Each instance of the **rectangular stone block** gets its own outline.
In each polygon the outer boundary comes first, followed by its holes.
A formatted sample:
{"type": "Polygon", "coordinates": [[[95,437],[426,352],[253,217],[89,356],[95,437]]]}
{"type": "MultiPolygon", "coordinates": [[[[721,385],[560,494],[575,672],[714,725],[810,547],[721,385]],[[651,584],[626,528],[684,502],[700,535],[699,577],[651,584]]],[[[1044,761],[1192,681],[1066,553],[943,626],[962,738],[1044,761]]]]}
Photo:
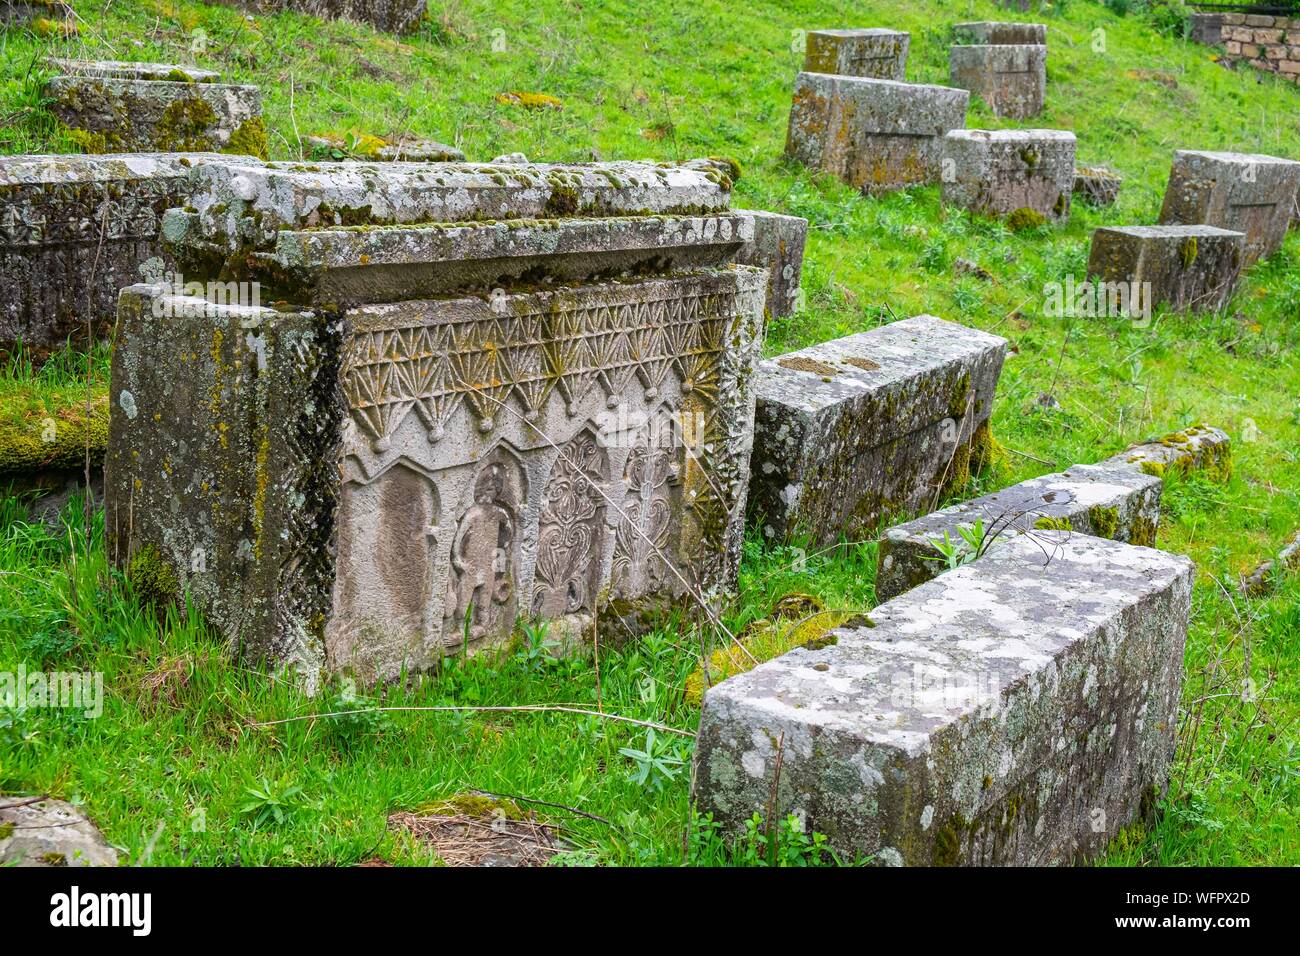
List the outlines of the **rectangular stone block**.
{"type": "Polygon", "coordinates": [[[847,859],[869,855],[881,865],[1044,865],[1076,863],[1099,855],[1123,827],[1149,814],[1167,786],[1175,745],[1194,564],[1184,556],[1067,532],[1045,532],[1042,541],[1020,536],[970,564],[940,576],[871,611],[869,626],[850,625],[706,690],[696,746],[693,797],[697,811],[712,813],[728,833],[740,832],[752,814],[796,815],[847,859]]]}
{"type": "Polygon", "coordinates": [[[266,132],[261,120],[261,94],[257,87],[219,83],[217,74],[164,64],[64,60],[58,64],[69,72],[50,79],[47,88],[51,110],[89,153],[148,151],[223,151],[266,158],[266,132]]]}
{"type": "Polygon", "coordinates": [[[1045,45],[1021,44],[1005,45],[958,45],[950,47],[950,82],[952,86],[967,90],[981,98],[996,116],[1016,119],[1032,118],[1041,112],[1045,101],[1047,49],[1045,45]]]}
{"type": "Polygon", "coordinates": [[[1064,530],[1147,546],[1154,546],[1159,520],[1162,479],[1121,464],[1110,467],[1077,465],[1063,472],[1038,477],[893,527],[880,539],[875,590],[878,601],[887,601],[935,577],[948,568],[935,541],[950,543],[964,554],[973,550],[961,535],[961,528],[974,529],[979,522],[983,533],[981,549],[1022,534],[1050,530],[1064,530]]]}
{"type": "Polygon", "coordinates": [[[1259,154],[1179,150],[1175,154],[1159,220],[1161,224],[1205,224],[1246,234],[1243,269],[1276,251],[1284,239],[1300,180],[1300,162],[1259,154]]]}
{"type": "Polygon", "coordinates": [[[942,191],[944,204],[959,206],[985,215],[1004,216],[1027,207],[1050,221],[1068,220],[1075,170],[1076,139],[1072,132],[1044,129],[988,131],[963,129],[950,131],[944,138],[944,172],[942,191]]]}
{"type": "Polygon", "coordinates": [[[989,415],[1007,344],[1004,339],[924,314],[762,362],[754,380],[757,403],[749,512],[767,539],[781,541],[805,534],[818,545],[873,537],[881,519],[935,506],[945,486],[961,483],[987,448],[989,415]]]}
{"type": "Polygon", "coordinates": [[[954,24],[953,31],[956,42],[962,44],[989,45],[1046,45],[1047,28],[1045,24],[1012,22],[979,21],[954,24]]]}
{"type": "Polygon", "coordinates": [[[548,620],[560,639],[588,639],[598,620],[605,640],[624,639],[661,608],[710,606],[733,584],[739,560],[753,423],[752,373],[759,355],[767,271],[729,264],[744,241],[746,217],[617,213],[618,201],[662,211],[685,189],[726,208],[728,194],[708,164],[683,168],[632,164],[536,167],[527,175],[489,166],[407,169],[342,163],[317,173],[294,164],[256,175],[199,176],[228,190],[229,209],[175,210],[177,254],[229,280],[257,284],[274,309],[212,303],[153,285],[122,293],[111,387],[112,415],[105,489],[110,552],[118,563],[163,562],[229,643],[254,659],[291,667],[313,682],[327,671],[375,681],[434,666],[440,657],[508,641],[519,617],[548,620]],[[505,222],[462,216],[430,224],[427,212],[490,207],[519,215],[505,222]],[[362,198],[375,225],[320,223],[319,216],[360,207],[345,198],[362,198]],[[558,189],[565,204],[547,220],[531,217],[558,189]],[[297,225],[266,234],[243,225],[251,219],[297,225]],[[737,231],[724,242],[716,232],[733,221],[737,231]]]}
{"type": "Polygon", "coordinates": [[[1133,301],[1132,290],[1140,293],[1142,310],[1147,311],[1163,304],[1176,311],[1216,311],[1226,304],[1237,282],[1245,255],[1245,236],[1241,233],[1209,226],[1134,226],[1100,228],[1093,232],[1088,268],[1089,278],[1108,283],[1127,284],[1133,301]]]}
{"type": "Polygon", "coordinates": [[[1232,470],[1231,442],[1228,435],[1218,428],[1204,424],[1199,424],[1151,441],[1138,444],[1101,462],[1101,467],[1126,467],[1161,476],[1172,470],[1185,474],[1194,471],[1202,472],[1213,481],[1226,481],[1232,470]]]}
{"type": "Polygon", "coordinates": [[[873,28],[869,29],[841,29],[808,31],[806,39],[806,55],[803,69],[807,72],[903,81],[910,42],[910,33],[886,29],[873,28]]]}
{"type": "Polygon", "coordinates": [[[1117,199],[1124,178],[1116,171],[1104,166],[1076,166],[1072,191],[1093,206],[1106,206],[1113,205],[1117,199]]]}
{"type": "Polygon", "coordinates": [[[781,317],[793,315],[798,300],[808,221],[802,218],[763,211],[737,210],[739,214],[752,217],[752,235],[736,256],[737,263],[767,268],[769,276],[766,309],[768,316],[781,317]]]}
{"type": "Polygon", "coordinates": [[[0,350],[12,351],[20,341],[29,354],[39,359],[68,341],[82,345],[111,331],[119,289],[142,280],[147,272],[159,277],[175,265],[157,241],[163,211],[183,203],[188,194],[186,180],[191,169],[206,162],[256,163],[211,153],[178,154],[60,155],[21,155],[0,157],[0,350]]]}
{"type": "Polygon", "coordinates": [[[1218,45],[1223,41],[1225,24],[1233,22],[1230,18],[1222,14],[1192,13],[1189,18],[1190,24],[1190,39],[1199,43],[1213,46],[1218,45]]]}
{"type": "Polygon", "coordinates": [[[786,146],[786,155],[813,169],[830,173],[865,192],[875,194],[911,185],[939,182],[944,133],[963,126],[969,95],[966,91],[934,86],[804,72],[797,76],[786,146]]]}

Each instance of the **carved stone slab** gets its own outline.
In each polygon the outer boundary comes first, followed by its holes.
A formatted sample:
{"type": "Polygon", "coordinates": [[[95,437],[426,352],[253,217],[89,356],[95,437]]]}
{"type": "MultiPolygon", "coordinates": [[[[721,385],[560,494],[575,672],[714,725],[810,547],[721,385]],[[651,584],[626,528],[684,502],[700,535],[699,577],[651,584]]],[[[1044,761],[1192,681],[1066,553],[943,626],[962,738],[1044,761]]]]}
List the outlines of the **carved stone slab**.
{"type": "Polygon", "coordinates": [[[796,80],[785,155],[811,168],[833,174],[868,193],[879,193],[915,184],[939,182],[944,133],[964,125],[969,94],[961,89],[804,72],[796,80]]]}
{"type": "Polygon", "coordinates": [[[960,483],[987,435],[987,423],[1006,348],[1006,340],[930,316],[918,316],[762,362],[755,379],[757,406],[749,510],[767,538],[779,541],[805,534],[816,544],[833,544],[842,534],[855,541],[874,536],[880,519],[933,506],[946,483],[960,483]]]}
{"type": "Polygon", "coordinates": [[[1178,150],[1175,154],[1159,220],[1161,224],[1205,224],[1246,234],[1243,269],[1277,251],[1285,237],[1300,184],[1300,162],[1259,154],[1178,150]]]}
{"type": "Polygon", "coordinates": [[[952,130],[944,137],[944,172],[942,190],[944,202],[994,216],[1004,216],[1021,208],[1030,208],[1052,222],[1068,219],[1074,181],[1076,138],[1072,132],[1047,129],[1017,130],[963,130],[952,130]]]}
{"type": "Polygon", "coordinates": [[[837,29],[808,31],[806,39],[806,55],[803,70],[808,72],[904,81],[911,34],[906,32],[877,28],[867,29],[837,29]]]}
{"type": "Polygon", "coordinates": [[[1093,232],[1088,268],[1089,276],[1103,282],[1128,284],[1139,289],[1145,303],[1152,308],[1162,304],[1179,311],[1216,311],[1226,304],[1237,282],[1246,254],[1245,234],[1210,226],[1166,226],[1101,227],[1093,232]]]}
{"type": "Polygon", "coordinates": [[[753,814],[797,815],[844,857],[871,856],[878,865],[1041,865],[1074,863],[1099,855],[1122,828],[1149,813],[1166,788],[1174,751],[1194,567],[1185,556],[1057,530],[1036,541],[1021,535],[962,568],[944,574],[871,611],[873,625],[834,629],[815,649],[799,648],[706,690],[697,740],[693,792],[695,806],[736,834],[753,814]]]}
{"type": "Polygon", "coordinates": [[[1162,479],[1130,467],[1077,465],[1064,472],[1031,479],[993,493],[948,507],[889,529],[880,540],[875,594],[883,602],[939,575],[947,567],[935,541],[950,541],[959,553],[972,551],[960,533],[961,528],[973,529],[978,521],[984,534],[981,548],[1020,534],[1055,529],[1063,523],[1075,532],[1153,547],[1159,522],[1162,479]]]}
{"type": "Polygon", "coordinates": [[[981,98],[996,116],[1017,119],[1026,119],[1036,116],[1042,111],[1045,99],[1047,46],[1039,44],[955,45],[950,48],[950,83],[955,87],[968,90],[981,98]]]}
{"type": "Polygon", "coordinates": [[[766,304],[767,314],[773,317],[784,317],[794,313],[798,300],[808,223],[807,219],[763,211],[736,210],[751,219],[753,234],[737,254],[736,261],[743,264],[765,267],[770,272],[766,304]]]}

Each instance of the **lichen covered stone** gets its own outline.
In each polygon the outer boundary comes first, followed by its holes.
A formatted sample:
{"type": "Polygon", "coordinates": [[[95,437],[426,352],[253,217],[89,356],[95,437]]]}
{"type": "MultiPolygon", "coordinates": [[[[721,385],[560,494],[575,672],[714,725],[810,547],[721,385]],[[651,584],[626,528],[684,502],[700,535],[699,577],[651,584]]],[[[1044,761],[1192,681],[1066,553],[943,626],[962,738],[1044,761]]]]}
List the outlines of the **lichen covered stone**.
{"type": "Polygon", "coordinates": [[[770,317],[782,317],[794,314],[798,300],[808,223],[807,219],[764,211],[736,210],[752,220],[752,237],[748,239],[737,254],[737,263],[767,268],[769,276],[766,310],[770,317]]]}
{"type": "Polygon", "coordinates": [[[910,33],[880,28],[864,29],[833,29],[808,31],[806,38],[806,55],[803,69],[807,72],[903,81],[910,43],[910,33]]]}
{"type": "Polygon", "coordinates": [[[1015,119],[1032,118],[1042,112],[1046,90],[1046,68],[1047,46],[1040,44],[1010,44],[988,45],[960,44],[950,47],[950,82],[953,87],[968,90],[981,98],[996,116],[1015,119]]]}
{"type": "Polygon", "coordinates": [[[1069,216],[1075,166],[1076,137],[1069,131],[1045,129],[1015,130],[980,130],[962,129],[949,131],[944,138],[942,193],[944,202],[987,215],[1006,216],[1020,209],[1030,209],[1047,221],[1066,221],[1069,216]]]}
{"type": "Polygon", "coordinates": [[[1189,226],[1151,226],[1105,227],[1094,230],[1089,256],[1088,277],[1096,282],[1127,287],[1130,313],[1136,315],[1140,312],[1147,314],[1162,304],[1175,311],[1216,311],[1224,307],[1236,286],[1245,257],[1246,236],[1242,233],[1205,225],[1189,226]]]}

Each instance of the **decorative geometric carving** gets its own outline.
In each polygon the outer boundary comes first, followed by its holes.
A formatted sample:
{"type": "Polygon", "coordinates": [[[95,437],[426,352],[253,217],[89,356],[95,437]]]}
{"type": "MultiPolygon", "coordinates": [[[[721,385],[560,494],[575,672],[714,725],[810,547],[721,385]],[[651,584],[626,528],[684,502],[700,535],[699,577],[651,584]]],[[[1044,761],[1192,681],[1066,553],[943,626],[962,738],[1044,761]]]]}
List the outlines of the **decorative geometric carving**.
{"type": "Polygon", "coordinates": [[[532,607],[534,616],[546,618],[595,609],[604,539],[606,502],[604,489],[608,478],[608,455],[590,430],[585,430],[562,448],[546,486],[540,519],[532,607]]]}

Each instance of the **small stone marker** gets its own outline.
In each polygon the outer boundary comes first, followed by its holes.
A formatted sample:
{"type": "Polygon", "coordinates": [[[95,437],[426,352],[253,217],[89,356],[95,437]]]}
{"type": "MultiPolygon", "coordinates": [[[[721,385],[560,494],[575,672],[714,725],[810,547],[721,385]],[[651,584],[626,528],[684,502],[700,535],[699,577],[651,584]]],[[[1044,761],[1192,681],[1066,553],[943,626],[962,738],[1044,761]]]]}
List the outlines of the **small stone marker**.
{"type": "Polygon", "coordinates": [[[1147,546],[1154,546],[1160,514],[1161,479],[1128,467],[1077,465],[1063,472],[1038,477],[893,527],[880,540],[876,590],[877,601],[887,601],[947,570],[942,553],[933,542],[946,540],[962,552],[972,551],[959,532],[961,528],[973,529],[979,521],[983,531],[982,548],[1023,533],[1036,533],[1042,530],[1064,530],[1147,546]]]}
{"type": "Polygon", "coordinates": [[[768,268],[769,276],[766,309],[769,316],[782,317],[794,314],[800,290],[801,274],[808,223],[807,219],[764,211],[736,210],[751,217],[753,222],[753,238],[746,242],[736,257],[737,263],[768,268]]]}
{"type": "Polygon", "coordinates": [[[758,358],[767,271],[729,264],[750,236],[753,218],[730,211],[725,165],[704,161],[681,165],[637,163],[513,166],[402,163],[199,167],[190,208],[168,211],[163,234],[182,263],[260,289],[275,308],[210,303],[146,285],[123,291],[114,357],[106,500],[110,552],[120,562],[168,567],[215,628],[251,657],[295,667],[312,683],[328,670],[371,682],[434,666],[442,655],[504,643],[521,617],[550,621],[556,638],[586,638],[596,622],[623,639],[655,610],[713,601],[734,582],[739,559],[753,422],[752,373],[758,358]]]}
{"type": "Polygon", "coordinates": [[[1246,237],[1241,233],[1206,225],[1190,226],[1139,226],[1098,228],[1093,234],[1088,266],[1088,276],[1111,287],[1126,286],[1130,314],[1135,315],[1165,303],[1174,311],[1216,311],[1226,304],[1237,282],[1245,255],[1246,237]]]}
{"type": "Polygon", "coordinates": [[[1075,135],[1069,131],[1042,129],[989,131],[961,129],[950,131],[944,138],[942,195],[945,203],[988,215],[1005,216],[1017,210],[1027,208],[1052,221],[1068,220],[1074,176],[1076,144],[1075,135]]]}
{"type": "Polygon", "coordinates": [[[1229,436],[1221,429],[1203,424],[1199,424],[1149,442],[1138,444],[1101,462],[1101,466],[1119,465],[1137,469],[1149,474],[1161,476],[1171,470],[1177,470],[1185,474],[1194,471],[1202,472],[1213,481],[1225,481],[1230,477],[1232,469],[1231,446],[1229,436]]]}
{"type": "Polygon", "coordinates": [[[813,649],[799,648],[706,690],[696,747],[693,798],[698,813],[711,813],[728,834],[740,833],[754,813],[782,818],[793,812],[845,859],[870,855],[883,865],[1038,865],[1075,863],[1098,855],[1125,826],[1150,813],[1165,790],[1174,753],[1194,564],[1184,556],[1059,530],[1013,539],[974,562],[921,585],[870,612],[871,626],[846,626],[832,631],[813,649]]]}
{"type": "Polygon", "coordinates": [[[186,178],[193,167],[209,161],[255,164],[256,160],[202,153],[179,154],[53,155],[0,156],[0,188],[6,200],[0,210],[0,350],[10,351],[21,341],[25,350],[38,360],[70,339],[84,347],[88,330],[92,338],[104,337],[111,330],[119,289],[143,279],[142,267],[160,277],[175,266],[157,241],[163,211],[183,203],[187,195],[186,178]]]}
{"type": "Polygon", "coordinates": [[[1047,46],[1038,44],[997,45],[955,45],[950,48],[950,83],[954,87],[968,90],[982,99],[996,116],[1017,119],[1031,118],[1042,112],[1045,99],[1047,46]]]}
{"type": "Polygon", "coordinates": [[[753,383],[757,401],[749,510],[767,539],[782,541],[807,533],[817,545],[833,544],[842,534],[852,541],[873,536],[881,519],[933,505],[945,486],[960,484],[987,453],[992,398],[1008,344],[1004,339],[924,314],[761,362],[753,383]]]}
{"type": "Polygon", "coordinates": [[[59,60],[54,64],[66,72],[49,80],[50,108],[89,153],[110,153],[158,150],[171,152],[216,151],[266,158],[266,133],[261,118],[261,94],[257,87],[219,84],[219,74],[178,65],[108,61],[59,60]]]}
{"type": "Polygon", "coordinates": [[[803,69],[807,72],[904,81],[911,34],[894,30],[873,28],[869,29],[841,29],[808,31],[806,38],[806,55],[803,69]]]}
{"type": "Polygon", "coordinates": [[[1246,234],[1242,268],[1271,255],[1280,247],[1286,233],[1300,184],[1300,162],[1259,154],[1181,150],[1175,154],[1160,216],[1160,224],[1206,224],[1246,234]]]}
{"type": "Polygon", "coordinates": [[[980,45],[1046,45],[1047,28],[1045,24],[1013,22],[977,21],[960,23],[953,25],[953,32],[957,43],[980,45]]]}
{"type": "Polygon", "coordinates": [[[964,126],[969,93],[945,87],[804,72],[797,76],[785,154],[813,169],[831,173],[866,193],[877,194],[915,184],[936,183],[940,180],[943,135],[950,130],[964,126]]]}
{"type": "Polygon", "coordinates": [[[1117,172],[1104,166],[1076,166],[1072,192],[1085,199],[1091,205],[1099,207],[1113,205],[1116,201],[1124,178],[1117,172]]]}
{"type": "Polygon", "coordinates": [[[47,798],[36,803],[26,802],[31,798],[0,796],[0,866],[37,867],[110,867],[118,865],[117,851],[108,845],[100,832],[79,809],[64,801],[47,798]]]}

